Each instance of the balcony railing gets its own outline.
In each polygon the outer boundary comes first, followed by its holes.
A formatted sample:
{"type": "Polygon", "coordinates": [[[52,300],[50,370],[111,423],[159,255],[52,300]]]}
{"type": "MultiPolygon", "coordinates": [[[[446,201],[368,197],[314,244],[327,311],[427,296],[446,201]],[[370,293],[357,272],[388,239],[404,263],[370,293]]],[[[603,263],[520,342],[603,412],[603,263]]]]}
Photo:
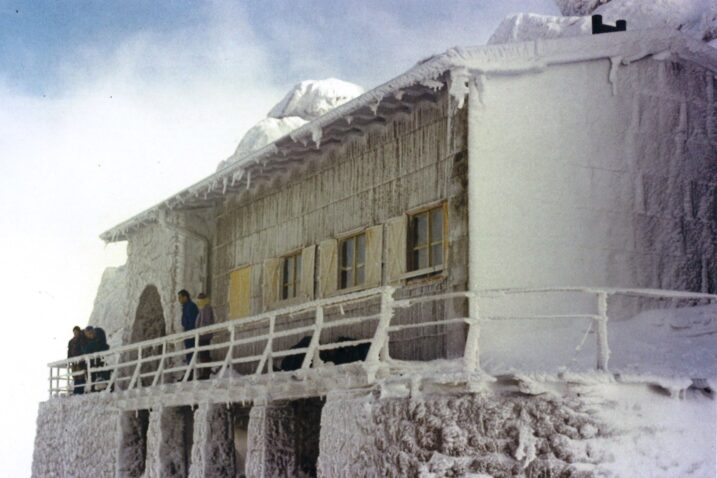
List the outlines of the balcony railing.
{"type": "Polygon", "coordinates": [[[287,357],[299,362],[290,372],[300,379],[310,370],[330,366],[322,361],[322,354],[364,347],[361,362],[370,384],[380,368],[408,366],[408,362],[393,360],[389,353],[392,335],[419,331],[418,336],[429,327],[461,326],[464,339],[463,350],[452,351],[452,355],[462,355],[461,369],[468,375],[480,371],[479,351],[481,324],[489,321],[518,320],[587,320],[590,325],[576,351],[580,349],[591,332],[595,335],[594,369],[607,372],[610,354],[608,331],[608,299],[617,296],[709,303],[717,302],[717,295],[666,290],[577,287],[462,291],[407,298],[396,298],[396,288],[387,286],[283,308],[190,331],[118,347],[107,351],[49,363],[50,398],[73,393],[73,377],[87,377],[83,389],[112,393],[175,383],[184,383],[212,373],[212,380],[235,379],[247,376],[268,376],[280,372],[276,364],[287,357]],[[408,315],[409,320],[396,320],[399,311],[424,304],[463,300],[455,317],[440,316],[408,315]],[[545,303],[552,312],[526,314],[490,312],[489,302],[502,298],[510,302],[520,297],[528,300],[528,304],[545,303]],[[569,294],[588,301],[592,311],[560,310],[574,302],[551,298],[557,294],[569,294]],[[359,326],[364,331],[359,338],[340,337],[341,331],[359,326]],[[200,344],[200,337],[210,334],[213,338],[209,344],[200,344]],[[194,347],[185,349],[184,339],[194,339],[194,347]],[[344,311],[349,307],[359,312],[353,316],[344,311]],[[212,358],[206,361],[200,359],[207,351],[212,358]]]}

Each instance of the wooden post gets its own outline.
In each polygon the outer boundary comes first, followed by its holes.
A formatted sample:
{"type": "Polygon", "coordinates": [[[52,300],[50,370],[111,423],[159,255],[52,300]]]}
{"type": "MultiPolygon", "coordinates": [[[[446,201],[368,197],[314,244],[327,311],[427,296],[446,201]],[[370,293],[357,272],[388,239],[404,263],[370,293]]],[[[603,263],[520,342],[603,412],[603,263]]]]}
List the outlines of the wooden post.
{"type": "Polygon", "coordinates": [[[464,354],[464,365],[466,372],[471,373],[477,371],[480,366],[479,351],[480,329],[480,322],[478,297],[474,290],[470,290],[468,298],[469,303],[468,332],[466,339],[464,354]]]}

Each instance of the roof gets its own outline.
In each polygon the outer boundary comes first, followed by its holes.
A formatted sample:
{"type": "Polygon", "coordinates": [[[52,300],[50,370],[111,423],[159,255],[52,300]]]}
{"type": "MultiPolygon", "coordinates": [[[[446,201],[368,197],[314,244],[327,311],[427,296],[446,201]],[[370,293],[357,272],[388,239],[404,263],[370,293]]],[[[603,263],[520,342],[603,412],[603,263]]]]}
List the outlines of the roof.
{"type": "Polygon", "coordinates": [[[367,128],[379,127],[386,123],[386,118],[399,114],[408,114],[414,106],[427,102],[435,102],[441,90],[446,88],[456,107],[462,108],[468,90],[467,81],[471,74],[515,74],[540,71],[552,65],[571,63],[610,58],[614,65],[626,64],[651,56],[661,60],[674,57],[696,63],[717,73],[717,49],[679,33],[659,30],[643,30],[515,43],[463,48],[457,47],[424,60],[406,72],[321,116],[249,155],[240,158],[229,157],[223,168],[144,211],[106,231],[99,237],[107,242],[126,240],[134,230],[158,221],[167,211],[211,207],[220,197],[247,189],[258,182],[278,176],[305,160],[308,155],[339,145],[355,135],[362,135],[367,128]]]}

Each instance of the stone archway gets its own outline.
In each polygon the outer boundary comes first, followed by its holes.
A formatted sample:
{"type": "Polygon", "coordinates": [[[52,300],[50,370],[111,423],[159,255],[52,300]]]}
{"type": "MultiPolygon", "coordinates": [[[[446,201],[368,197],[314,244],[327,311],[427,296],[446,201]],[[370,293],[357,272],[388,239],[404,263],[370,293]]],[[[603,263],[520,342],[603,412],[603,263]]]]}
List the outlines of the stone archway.
{"type": "MultiPolygon", "coordinates": [[[[147,285],[140,296],[139,302],[136,311],[130,338],[130,343],[135,343],[158,338],[166,335],[166,328],[164,314],[160,295],[158,289],[153,285],[147,285]]],[[[144,348],[142,351],[143,359],[152,356],[157,356],[161,354],[161,346],[157,346],[144,348]]],[[[159,363],[159,359],[147,362],[142,364],[141,373],[143,374],[157,370],[159,363]]],[[[150,375],[141,379],[141,386],[148,386],[152,384],[153,379],[150,375]]],[[[132,352],[129,360],[136,360],[137,356],[136,352],[132,352]]]]}
{"type": "Polygon", "coordinates": [[[130,343],[134,343],[161,337],[166,335],[165,320],[160,295],[157,288],[153,285],[147,285],[141,294],[135,315],[130,339],[130,343]]]}

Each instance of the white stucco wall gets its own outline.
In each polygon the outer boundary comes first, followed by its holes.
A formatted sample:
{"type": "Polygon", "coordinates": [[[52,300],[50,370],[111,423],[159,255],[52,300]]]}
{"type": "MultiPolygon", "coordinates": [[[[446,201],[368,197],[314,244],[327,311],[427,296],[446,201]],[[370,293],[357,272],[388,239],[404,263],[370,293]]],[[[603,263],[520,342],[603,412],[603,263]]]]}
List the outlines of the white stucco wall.
{"type": "Polygon", "coordinates": [[[572,285],[594,285],[616,287],[651,287],[715,292],[717,288],[717,122],[713,74],[691,64],[647,58],[612,70],[609,59],[549,67],[539,72],[480,78],[477,98],[471,98],[470,155],[480,172],[477,183],[469,186],[478,190],[478,223],[471,232],[477,235],[480,286],[485,288],[572,285]]]}

